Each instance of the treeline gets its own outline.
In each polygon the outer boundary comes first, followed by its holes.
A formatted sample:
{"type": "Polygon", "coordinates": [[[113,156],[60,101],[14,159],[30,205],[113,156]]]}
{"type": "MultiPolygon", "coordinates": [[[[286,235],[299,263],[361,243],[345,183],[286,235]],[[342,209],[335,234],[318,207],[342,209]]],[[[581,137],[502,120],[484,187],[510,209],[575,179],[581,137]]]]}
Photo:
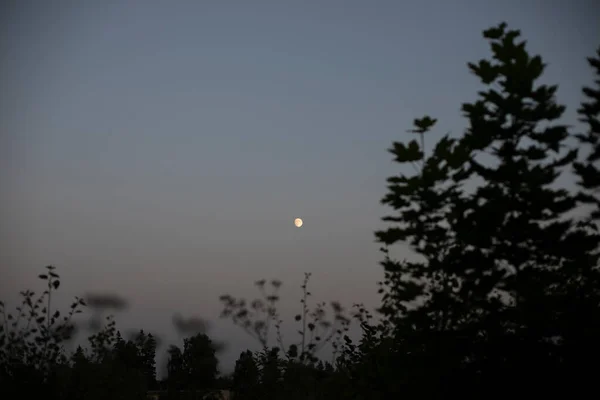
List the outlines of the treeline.
{"type": "Polygon", "coordinates": [[[298,342],[285,346],[277,304],[281,282],[256,281],[261,296],[252,301],[222,295],[223,315],[260,343],[261,352],[242,352],[231,377],[219,377],[215,343],[203,332],[186,338],[183,348],[169,347],[168,377],[157,383],[154,362],[156,339],[143,332],[127,340],[121,338],[110,318],[101,330],[90,337],[88,347],[67,355],[64,344],[73,334],[72,316],[86,303],[78,298],[65,316],[50,308],[52,294],[60,284],[53,268],[40,277],[48,282],[48,290],[36,300],[31,292],[23,292],[24,304],[10,315],[3,309],[4,321],[0,337],[1,390],[22,398],[38,395],[57,399],[142,398],[153,388],[169,399],[200,398],[219,388],[231,390],[234,399],[368,399],[535,396],[580,396],[595,389],[600,353],[600,166],[600,50],[588,60],[596,79],[583,90],[582,102],[577,109],[582,128],[578,130],[558,122],[566,109],[556,99],[557,86],[538,83],[546,66],[539,55],[530,55],[520,33],[501,24],[482,33],[490,45],[491,57],[467,65],[483,86],[474,100],[461,105],[468,126],[459,137],[443,136],[437,141],[428,140],[438,120],[429,116],[415,119],[411,140],[394,143],[390,151],[402,168],[388,180],[388,190],[382,201],[394,211],[384,219],[390,227],[375,234],[381,247],[384,278],[380,283],[381,303],[375,319],[363,306],[356,305],[350,317],[339,303],[309,305],[308,274],[304,282],[301,313],[293,318],[301,328],[298,342]],[[418,261],[396,260],[389,250],[397,243],[405,243],[419,256],[418,261]],[[346,334],[352,320],[361,326],[363,336],[356,344],[346,334]],[[319,349],[331,344],[335,356],[328,362],[318,359],[319,349]]]}

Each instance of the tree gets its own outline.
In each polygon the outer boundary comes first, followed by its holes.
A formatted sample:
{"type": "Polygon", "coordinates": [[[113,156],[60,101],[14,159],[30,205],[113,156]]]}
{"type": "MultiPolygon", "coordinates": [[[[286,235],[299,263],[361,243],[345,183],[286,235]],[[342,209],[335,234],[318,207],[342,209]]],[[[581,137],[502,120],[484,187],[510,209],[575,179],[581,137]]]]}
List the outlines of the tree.
{"type": "Polygon", "coordinates": [[[588,131],[577,136],[583,147],[590,147],[590,152],[585,160],[574,165],[576,174],[580,177],[579,185],[582,189],[580,194],[580,198],[584,203],[593,204],[597,207],[593,212],[591,216],[597,220],[600,219],[600,196],[597,194],[600,187],[600,168],[597,164],[600,159],[600,48],[598,48],[595,58],[589,57],[588,61],[590,65],[594,70],[596,77],[595,82],[596,88],[586,87],[583,90],[584,95],[590,100],[587,102],[583,102],[578,112],[581,117],[581,121],[585,123],[588,127],[588,131]]]}
{"type": "Polygon", "coordinates": [[[109,364],[108,379],[110,390],[109,397],[117,399],[145,399],[147,390],[145,372],[143,362],[143,358],[134,342],[130,340],[124,340],[119,336],[113,347],[109,364]]]}
{"type": "Polygon", "coordinates": [[[259,399],[259,383],[260,376],[259,369],[253,354],[250,350],[241,353],[240,356],[236,362],[233,377],[232,389],[237,399],[259,399]]]}
{"type": "Polygon", "coordinates": [[[537,84],[545,66],[540,56],[530,56],[523,41],[518,42],[520,31],[508,30],[504,23],[483,32],[490,45],[493,57],[468,65],[484,86],[477,100],[461,107],[469,125],[461,138],[452,140],[447,134],[432,147],[429,156],[425,150],[425,137],[437,121],[430,117],[415,120],[414,131],[420,138],[406,144],[396,142],[391,150],[399,164],[418,164],[420,171],[414,176],[401,175],[388,178],[389,191],[382,201],[397,212],[383,219],[395,225],[376,234],[383,246],[386,278],[382,285],[383,301],[381,310],[387,320],[382,329],[390,328],[403,359],[417,375],[410,385],[422,394],[441,396],[468,382],[473,391],[494,385],[507,390],[525,386],[541,387],[548,378],[586,358],[570,337],[579,337],[588,329],[595,329],[598,299],[598,234],[591,225],[572,219],[571,213],[577,206],[576,195],[556,185],[558,177],[573,166],[578,152],[566,145],[571,134],[567,127],[556,123],[566,108],[555,101],[557,87],[537,84]],[[408,242],[422,260],[414,262],[392,260],[387,249],[398,242],[408,242]]]}
{"type": "MultiPolygon", "coordinates": [[[[582,380],[592,380],[594,372],[585,367],[586,363],[600,356],[600,345],[597,339],[600,335],[600,315],[599,311],[600,283],[598,276],[598,268],[591,274],[584,270],[585,278],[577,282],[578,291],[570,298],[571,309],[565,310],[563,324],[567,333],[563,338],[564,344],[575,350],[567,352],[571,362],[565,367],[571,378],[581,384],[582,380]]],[[[574,164],[574,169],[579,178],[579,186],[580,190],[578,199],[584,204],[592,206],[589,220],[591,223],[590,230],[597,233],[600,219],[600,167],[598,163],[600,159],[600,46],[595,57],[588,58],[588,62],[595,72],[595,88],[589,87],[584,87],[583,92],[586,99],[578,110],[582,122],[587,125],[587,132],[577,135],[582,148],[589,150],[586,157],[580,162],[574,164]]],[[[591,262],[597,261],[600,248],[597,241],[595,253],[590,256],[591,262]]]]}
{"type": "Polygon", "coordinates": [[[146,380],[146,384],[148,388],[153,389],[156,387],[156,360],[155,362],[157,344],[152,334],[147,334],[141,329],[138,334],[135,336],[134,341],[141,358],[141,368],[143,369],[146,380]]]}
{"type": "Polygon", "coordinates": [[[73,354],[71,358],[71,365],[72,373],[70,379],[70,393],[69,398],[75,400],[88,398],[87,393],[91,385],[89,381],[92,375],[90,371],[91,364],[86,355],[82,347],[78,346],[73,354]]]}
{"type": "Polygon", "coordinates": [[[266,399],[277,399],[280,394],[280,386],[282,378],[282,361],[279,356],[279,348],[276,347],[271,349],[264,348],[257,356],[257,361],[260,371],[260,379],[262,396],[266,399]]]}
{"type": "Polygon", "coordinates": [[[200,333],[188,338],[184,339],[183,361],[186,378],[187,388],[193,391],[212,389],[215,383],[218,372],[218,361],[216,357],[216,352],[212,342],[206,334],[200,333]]]}
{"type": "Polygon", "coordinates": [[[169,398],[176,399],[180,390],[182,390],[185,384],[185,370],[183,356],[181,349],[175,345],[171,345],[168,350],[167,377],[167,389],[169,393],[169,398]]]}

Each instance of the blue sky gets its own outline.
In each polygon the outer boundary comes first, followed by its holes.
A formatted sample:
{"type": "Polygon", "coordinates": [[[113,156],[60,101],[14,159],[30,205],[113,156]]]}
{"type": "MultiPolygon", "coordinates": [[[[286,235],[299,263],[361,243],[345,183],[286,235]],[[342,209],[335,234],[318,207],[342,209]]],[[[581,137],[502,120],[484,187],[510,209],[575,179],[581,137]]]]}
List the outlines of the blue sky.
{"type": "MultiPolygon", "coordinates": [[[[315,299],[377,304],[376,282],[382,275],[373,234],[386,210],[378,202],[385,192],[385,177],[400,171],[386,151],[394,140],[404,140],[414,118],[429,113],[440,121],[432,139],[449,131],[458,135],[464,127],[460,103],[473,100],[480,86],[465,64],[488,56],[487,44],[481,37],[481,31],[504,20],[522,31],[532,52],[541,54],[549,65],[543,81],[559,84],[558,100],[570,107],[564,121],[575,125],[581,87],[593,79],[585,60],[600,44],[600,10],[594,1],[318,1],[66,1],[13,1],[0,16],[0,242],[0,298],[13,299],[17,291],[31,286],[41,266],[55,264],[63,276],[63,298],[89,291],[118,293],[130,299],[131,309],[117,320],[124,329],[139,327],[173,337],[169,320],[174,311],[215,320],[219,312],[219,294],[250,295],[253,281],[263,277],[284,280],[284,309],[294,312],[304,271],[312,272],[315,299]],[[292,225],[296,215],[306,223],[300,230],[292,225]]],[[[228,363],[252,342],[224,321],[216,322],[210,333],[230,343],[223,362],[228,363]]]]}

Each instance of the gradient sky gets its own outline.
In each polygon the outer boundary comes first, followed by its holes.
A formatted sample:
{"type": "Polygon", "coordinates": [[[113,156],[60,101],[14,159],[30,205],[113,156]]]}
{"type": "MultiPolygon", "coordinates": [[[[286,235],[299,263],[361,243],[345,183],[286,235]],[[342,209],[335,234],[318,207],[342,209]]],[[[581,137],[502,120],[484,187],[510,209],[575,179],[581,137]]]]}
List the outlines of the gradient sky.
{"type": "Polygon", "coordinates": [[[176,339],[169,319],[174,312],[215,321],[209,334],[230,344],[222,359],[227,366],[252,342],[227,321],[217,321],[220,294],[254,295],[252,281],[264,277],[284,280],[284,309],[291,320],[304,271],[313,272],[312,291],[317,300],[377,304],[376,283],[382,276],[374,233],[386,211],[380,204],[386,177],[399,171],[386,151],[394,140],[404,140],[414,118],[428,113],[439,119],[437,137],[449,131],[458,134],[464,127],[459,105],[474,98],[480,86],[465,65],[490,54],[480,31],[503,20],[522,31],[532,52],[540,53],[549,64],[544,81],[559,84],[558,100],[571,107],[564,121],[574,124],[582,86],[593,78],[585,60],[600,44],[600,7],[593,1],[440,1],[199,1],[19,1],[2,2],[0,31],[0,298],[14,301],[17,291],[37,285],[35,277],[47,263],[56,265],[63,277],[62,302],[85,292],[113,292],[130,299],[130,309],[116,318],[122,329],[141,328],[162,334],[168,342],[176,339]],[[299,215],[306,224],[297,230],[292,221],[299,215]]]}

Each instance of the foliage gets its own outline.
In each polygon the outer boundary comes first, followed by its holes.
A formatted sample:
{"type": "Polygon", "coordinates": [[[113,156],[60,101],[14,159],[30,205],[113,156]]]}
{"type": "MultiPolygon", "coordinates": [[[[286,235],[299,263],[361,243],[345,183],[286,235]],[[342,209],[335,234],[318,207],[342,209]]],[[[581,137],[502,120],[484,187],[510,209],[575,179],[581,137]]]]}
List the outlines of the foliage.
{"type": "Polygon", "coordinates": [[[308,284],[311,274],[306,272],[302,287],[303,295],[300,301],[301,305],[301,313],[296,315],[294,319],[302,325],[298,332],[300,341],[286,348],[281,333],[281,324],[283,324],[276,306],[279,299],[278,291],[282,284],[280,281],[274,280],[270,282],[270,291],[265,288],[267,281],[263,279],[256,282],[255,286],[259,289],[261,296],[249,303],[244,299],[237,299],[229,295],[219,297],[224,306],[221,316],[230,318],[248,334],[258,340],[264,350],[268,351],[270,340],[270,329],[275,328],[276,351],[283,351],[288,359],[300,360],[300,362],[313,363],[317,361],[315,354],[329,343],[333,343],[334,349],[338,347],[339,341],[344,333],[348,331],[350,321],[345,315],[345,309],[336,301],[330,303],[333,316],[331,320],[327,319],[326,304],[322,302],[316,304],[312,312],[308,304],[308,299],[312,295],[308,288],[308,284]]]}
{"type": "Polygon", "coordinates": [[[395,344],[404,354],[400,363],[411,360],[412,371],[405,392],[428,382],[429,395],[438,396],[468,380],[474,391],[494,383],[508,390],[518,387],[542,385],[541,378],[532,377],[529,371],[538,371],[548,377],[581,365],[581,359],[589,359],[577,342],[592,346],[589,334],[598,332],[599,276],[597,250],[599,234],[591,224],[570,217],[578,204],[575,194],[557,186],[557,179],[577,161],[577,150],[568,147],[568,138],[573,136],[565,125],[554,123],[563,114],[565,107],[555,102],[556,86],[536,84],[545,67],[540,56],[529,56],[524,41],[517,41],[520,33],[501,24],[484,32],[493,56],[468,65],[486,89],[481,91],[477,100],[462,107],[469,126],[458,140],[443,135],[427,157],[422,144],[437,120],[427,116],[416,120],[414,132],[421,136],[421,142],[395,143],[391,151],[399,164],[421,161],[422,169],[414,176],[401,175],[389,178],[389,191],[383,201],[398,213],[383,219],[395,224],[385,231],[377,232],[377,238],[383,244],[385,276],[382,309],[386,322],[382,329],[392,328],[395,344]],[[416,262],[391,260],[387,248],[398,242],[407,242],[423,260],[416,262]]]}
{"type": "Polygon", "coordinates": [[[168,356],[167,373],[168,375],[167,380],[169,397],[174,398],[179,391],[183,390],[186,384],[186,375],[183,356],[181,349],[177,346],[171,345],[168,350],[168,356]]]}
{"type": "Polygon", "coordinates": [[[583,93],[590,100],[587,102],[583,102],[578,112],[581,117],[581,121],[589,127],[587,133],[576,135],[583,147],[589,147],[590,151],[585,160],[574,164],[574,168],[576,173],[580,179],[579,184],[582,189],[580,193],[580,200],[589,204],[595,204],[596,208],[592,213],[592,217],[597,220],[600,219],[600,197],[598,193],[600,189],[600,168],[597,163],[600,159],[600,48],[598,48],[595,58],[591,57],[587,59],[596,74],[595,88],[589,87],[583,87],[583,93]]]}
{"type": "Polygon", "coordinates": [[[42,396],[60,399],[98,399],[102,398],[145,399],[147,389],[155,385],[155,356],[156,342],[152,336],[141,331],[133,340],[125,341],[117,330],[112,316],[106,317],[106,323],[99,331],[88,338],[90,346],[85,350],[79,345],[70,356],[65,346],[75,333],[74,317],[86,304],[83,299],[76,297],[68,312],[63,315],[59,310],[52,309],[52,300],[61,283],[54,267],[46,267],[47,272],[38,277],[47,283],[47,288],[38,298],[32,290],[21,292],[23,299],[15,314],[7,312],[1,302],[0,309],[4,322],[0,331],[0,363],[2,388],[15,397],[37,397],[42,396]]]}
{"type": "Polygon", "coordinates": [[[37,393],[43,393],[54,384],[53,379],[53,373],[67,362],[64,352],[63,343],[72,338],[75,330],[72,320],[74,315],[81,312],[81,307],[86,305],[82,299],[78,298],[72,303],[69,311],[64,315],[58,310],[52,310],[52,301],[53,293],[60,287],[60,278],[53,266],[47,266],[44,274],[38,275],[46,284],[46,289],[36,298],[35,292],[28,290],[21,292],[22,302],[16,309],[16,313],[7,312],[4,303],[0,302],[0,312],[3,322],[0,328],[0,378],[4,386],[9,392],[24,389],[33,395],[37,393]]]}
{"type": "Polygon", "coordinates": [[[199,333],[191,337],[184,339],[184,344],[183,351],[176,346],[172,345],[168,351],[169,356],[168,363],[168,375],[167,382],[169,391],[174,398],[179,392],[185,389],[195,393],[207,392],[213,388],[217,382],[218,364],[215,347],[210,339],[206,334],[199,333]]]}
{"type": "Polygon", "coordinates": [[[144,374],[146,382],[146,386],[150,389],[155,389],[157,384],[156,379],[156,362],[155,358],[157,343],[153,335],[149,333],[146,334],[143,330],[140,330],[138,334],[135,335],[133,342],[137,348],[137,352],[140,357],[140,367],[144,374]]]}
{"type": "Polygon", "coordinates": [[[259,393],[260,371],[257,363],[252,352],[249,350],[241,353],[239,358],[236,362],[233,376],[232,389],[237,393],[239,393],[239,399],[259,399],[259,393]]]}
{"type": "Polygon", "coordinates": [[[183,359],[186,372],[188,376],[188,387],[195,389],[210,389],[215,383],[218,371],[218,361],[215,355],[215,349],[210,339],[204,334],[198,334],[184,340],[184,344],[183,359]]]}

